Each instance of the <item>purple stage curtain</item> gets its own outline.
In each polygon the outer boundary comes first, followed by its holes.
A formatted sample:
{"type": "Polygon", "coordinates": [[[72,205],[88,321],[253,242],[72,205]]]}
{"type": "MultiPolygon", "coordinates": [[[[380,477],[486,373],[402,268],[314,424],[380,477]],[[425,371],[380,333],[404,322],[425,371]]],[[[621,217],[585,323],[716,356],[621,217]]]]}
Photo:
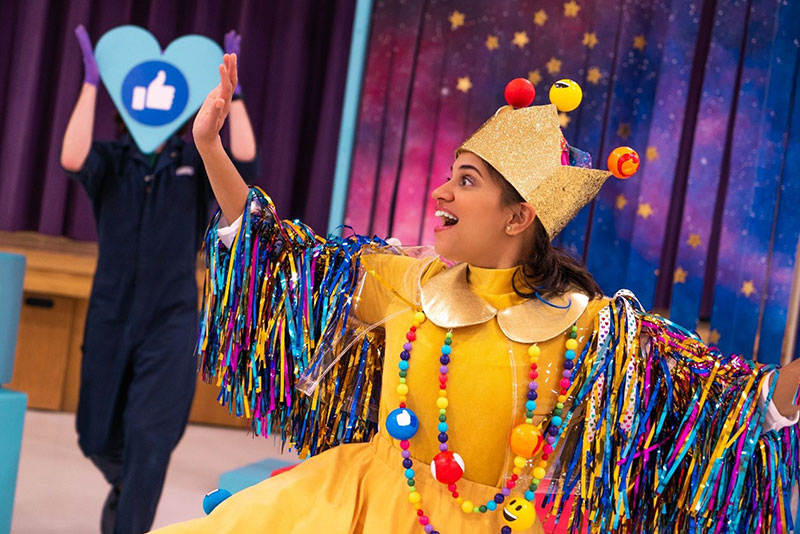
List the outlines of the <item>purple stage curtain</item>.
{"type": "MultiPolygon", "coordinates": [[[[108,30],[124,24],[140,25],[154,34],[164,48],[180,35],[194,33],[208,36],[222,45],[223,33],[236,28],[242,35],[240,76],[245,102],[253,123],[260,154],[259,184],[273,197],[283,217],[300,218],[320,232],[326,230],[355,0],[272,0],[268,1],[182,0],[174,1],[90,0],[34,0],[23,2],[6,2],[0,28],[0,119],[0,230],[29,230],[87,240],[97,238],[90,205],[79,185],[70,182],[58,164],[63,133],[83,81],[83,66],[73,29],[83,22],[94,44],[108,30]]],[[[111,139],[114,133],[114,107],[104,88],[99,92],[94,139],[111,139]]]]}

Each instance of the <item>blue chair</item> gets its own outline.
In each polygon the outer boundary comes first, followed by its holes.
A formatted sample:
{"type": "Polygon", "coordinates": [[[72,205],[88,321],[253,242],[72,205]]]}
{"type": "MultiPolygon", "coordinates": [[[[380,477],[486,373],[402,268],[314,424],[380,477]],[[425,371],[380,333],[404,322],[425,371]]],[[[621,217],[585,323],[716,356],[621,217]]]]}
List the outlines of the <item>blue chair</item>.
{"type": "Polygon", "coordinates": [[[10,530],[24,420],[27,398],[25,394],[3,388],[3,384],[9,383],[12,377],[16,343],[22,297],[25,262],[24,256],[14,254],[0,253],[0,452],[0,528],[0,534],[8,534],[10,530]]]}

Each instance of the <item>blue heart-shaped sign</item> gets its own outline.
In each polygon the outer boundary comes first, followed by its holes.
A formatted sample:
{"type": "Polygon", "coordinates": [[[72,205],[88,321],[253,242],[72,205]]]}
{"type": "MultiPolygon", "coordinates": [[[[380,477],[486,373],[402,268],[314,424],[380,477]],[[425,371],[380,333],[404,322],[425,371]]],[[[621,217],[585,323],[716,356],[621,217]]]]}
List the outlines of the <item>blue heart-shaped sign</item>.
{"type": "Polygon", "coordinates": [[[174,133],[190,117],[199,109],[206,96],[219,82],[218,66],[222,61],[223,52],[217,43],[206,37],[198,35],[183,36],[175,40],[162,52],[159,43],[151,33],[139,26],[125,25],[110,30],[101,37],[95,48],[95,54],[101,78],[135,142],[143,153],[151,153],[174,133]]]}

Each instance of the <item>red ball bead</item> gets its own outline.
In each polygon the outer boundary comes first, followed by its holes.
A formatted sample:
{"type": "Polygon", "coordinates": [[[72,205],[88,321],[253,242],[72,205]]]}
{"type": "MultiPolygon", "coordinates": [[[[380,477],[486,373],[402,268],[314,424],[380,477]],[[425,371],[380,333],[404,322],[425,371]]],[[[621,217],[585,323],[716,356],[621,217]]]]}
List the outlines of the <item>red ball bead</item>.
{"type": "Polygon", "coordinates": [[[463,460],[458,454],[451,451],[443,451],[435,456],[431,463],[431,471],[435,479],[444,484],[453,484],[459,480],[463,476],[465,468],[463,460]]]}
{"type": "Polygon", "coordinates": [[[506,85],[504,93],[505,98],[508,104],[515,108],[521,108],[529,106],[533,102],[535,95],[535,89],[533,85],[528,79],[522,78],[517,78],[512,80],[506,85]]]}

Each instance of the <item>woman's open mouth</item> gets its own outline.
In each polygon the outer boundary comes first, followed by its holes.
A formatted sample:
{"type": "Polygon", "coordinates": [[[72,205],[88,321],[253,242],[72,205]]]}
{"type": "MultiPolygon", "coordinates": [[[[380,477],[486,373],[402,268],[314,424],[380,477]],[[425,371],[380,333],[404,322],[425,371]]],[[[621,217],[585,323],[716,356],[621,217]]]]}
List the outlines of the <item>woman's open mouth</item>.
{"type": "Polygon", "coordinates": [[[451,213],[445,210],[440,209],[435,212],[435,216],[441,218],[442,224],[434,228],[434,231],[441,231],[453,226],[458,223],[458,218],[451,213]]]}

